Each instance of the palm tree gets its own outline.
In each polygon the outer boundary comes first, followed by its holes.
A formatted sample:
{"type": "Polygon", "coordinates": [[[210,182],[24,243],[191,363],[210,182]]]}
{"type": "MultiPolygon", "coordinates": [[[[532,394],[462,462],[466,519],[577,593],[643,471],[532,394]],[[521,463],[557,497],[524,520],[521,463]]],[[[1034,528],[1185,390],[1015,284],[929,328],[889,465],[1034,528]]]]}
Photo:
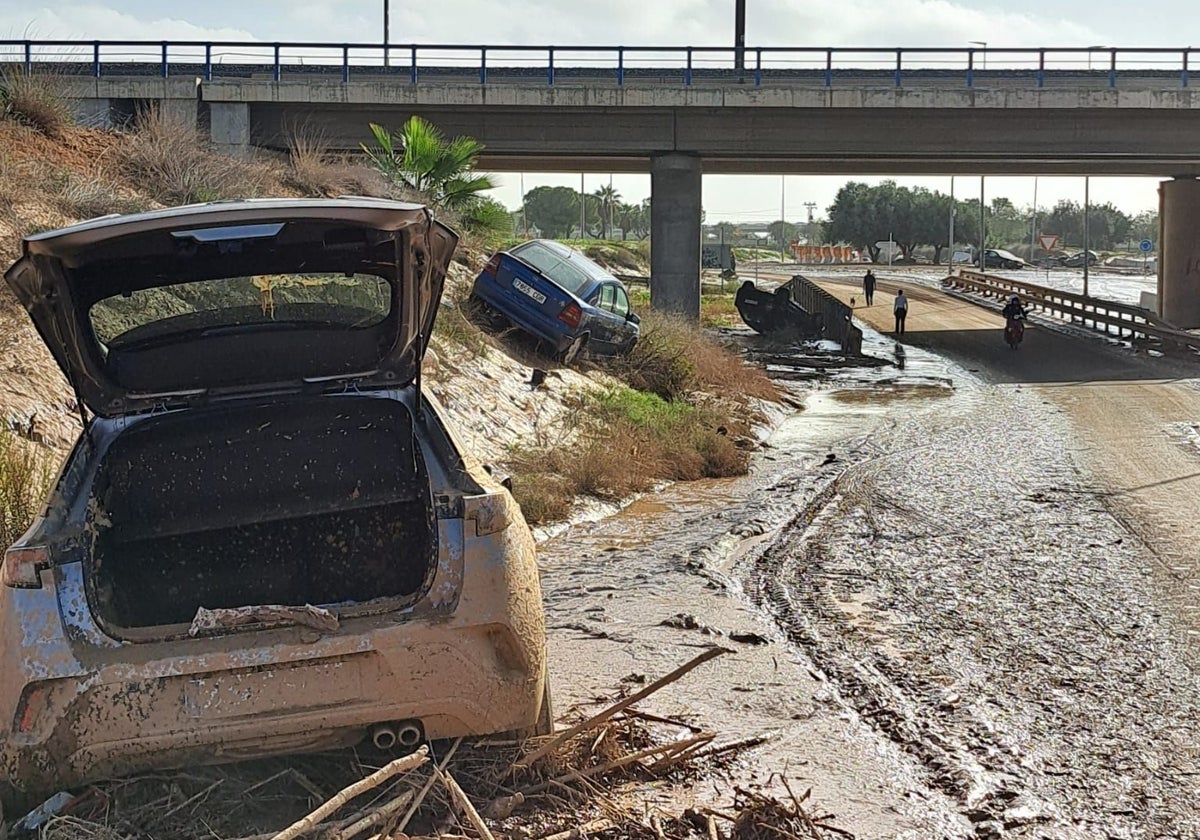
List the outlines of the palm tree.
{"type": "Polygon", "coordinates": [[[604,185],[595,190],[594,195],[599,199],[600,207],[601,238],[608,239],[613,226],[614,210],[619,203],[621,196],[611,185],[604,185]]]}
{"type": "Polygon", "coordinates": [[[420,116],[412,116],[395,135],[378,124],[369,124],[376,143],[375,148],[362,144],[363,151],[385,177],[397,184],[422,194],[431,205],[450,209],[467,210],[478,203],[479,194],[496,186],[489,176],[473,173],[478,156],[485,146],[473,138],[460,136],[448,141],[441,131],[420,116]]]}

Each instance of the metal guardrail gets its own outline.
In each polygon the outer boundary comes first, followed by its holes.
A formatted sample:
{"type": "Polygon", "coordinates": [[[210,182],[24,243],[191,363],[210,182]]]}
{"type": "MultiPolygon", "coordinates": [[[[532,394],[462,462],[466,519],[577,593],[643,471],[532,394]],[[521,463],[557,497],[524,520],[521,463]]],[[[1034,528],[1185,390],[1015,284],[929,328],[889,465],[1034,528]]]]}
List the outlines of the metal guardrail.
{"type": "Polygon", "coordinates": [[[1017,280],[962,269],[958,275],[950,275],[942,281],[944,286],[989,297],[1003,298],[1017,293],[1026,305],[1037,307],[1043,312],[1073,323],[1099,330],[1111,335],[1111,328],[1116,327],[1117,337],[1149,337],[1180,344],[1200,346],[1200,336],[1165,325],[1155,313],[1138,306],[1105,300],[1017,280]]]}
{"type": "Polygon", "coordinates": [[[849,356],[862,356],[862,331],[852,323],[852,309],[833,295],[801,275],[793,275],[786,285],[790,292],[793,301],[810,313],[821,315],[824,325],[824,336],[841,344],[842,352],[849,356]]]}
{"type": "Polygon", "coordinates": [[[977,80],[1027,79],[1041,88],[1056,77],[1086,78],[1115,89],[1121,74],[1162,77],[1181,89],[1190,84],[1190,56],[1200,50],[1192,47],[966,47],[753,47],[744,49],[742,67],[738,63],[738,52],[730,47],[680,46],[405,44],[308,42],[97,40],[20,40],[0,40],[0,63],[21,64],[28,73],[39,67],[102,77],[123,68],[138,75],[198,75],[208,82],[222,75],[236,76],[257,70],[270,73],[276,82],[286,73],[339,73],[343,83],[360,73],[405,75],[414,86],[425,75],[439,76],[452,68],[456,76],[478,77],[478,84],[488,85],[489,72],[544,77],[546,85],[555,85],[556,77],[588,70],[623,86],[628,79],[670,75],[687,87],[697,79],[763,83],[764,78],[810,78],[823,87],[834,87],[837,78],[873,75],[900,89],[907,74],[937,75],[972,88],[977,80]]]}

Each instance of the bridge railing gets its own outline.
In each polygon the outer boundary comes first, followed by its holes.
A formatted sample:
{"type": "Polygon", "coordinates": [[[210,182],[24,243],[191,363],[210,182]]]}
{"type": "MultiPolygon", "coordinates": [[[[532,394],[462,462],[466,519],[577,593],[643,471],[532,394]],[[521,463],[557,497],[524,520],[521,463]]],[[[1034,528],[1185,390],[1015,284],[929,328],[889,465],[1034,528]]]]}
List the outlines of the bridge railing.
{"type": "Polygon", "coordinates": [[[987,298],[994,298],[998,304],[1012,294],[1018,294],[1027,306],[1033,306],[1050,316],[1109,334],[1115,329],[1117,338],[1151,337],[1178,344],[1200,346],[1200,336],[1164,325],[1155,314],[1144,308],[1128,304],[1100,299],[1027,282],[968,270],[961,270],[958,274],[949,276],[943,280],[943,285],[955,290],[967,292],[987,298]]]}
{"type": "Polygon", "coordinates": [[[746,47],[741,67],[733,48],[705,46],[596,46],[342,43],[312,42],[93,40],[0,40],[0,64],[20,65],[26,72],[45,71],[90,76],[121,75],[199,76],[206,80],[263,72],[278,81],[285,75],[321,73],[338,76],[345,82],[358,75],[395,75],[417,85],[424,79],[465,78],[485,85],[499,77],[554,86],[568,77],[621,86],[634,81],[689,86],[698,81],[760,85],[781,80],[829,88],[842,83],[903,87],[906,81],[935,80],[942,86],[972,88],[981,81],[991,84],[1026,84],[1040,88],[1067,80],[1116,88],[1122,75],[1158,79],[1167,87],[1188,88],[1191,57],[1200,47],[1086,47],[746,47]]]}

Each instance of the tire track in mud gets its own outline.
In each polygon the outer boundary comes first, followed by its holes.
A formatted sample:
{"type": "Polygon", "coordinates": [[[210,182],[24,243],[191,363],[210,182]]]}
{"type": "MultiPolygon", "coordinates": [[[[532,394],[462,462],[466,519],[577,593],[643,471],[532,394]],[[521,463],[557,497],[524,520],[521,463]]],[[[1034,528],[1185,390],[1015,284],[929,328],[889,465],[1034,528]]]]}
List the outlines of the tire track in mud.
{"type": "Polygon", "coordinates": [[[937,687],[898,668],[888,656],[851,643],[841,612],[819,583],[822,570],[820,544],[814,531],[839,515],[846,496],[876,465],[866,462],[850,466],[815,497],[785,530],[781,539],[764,550],[741,574],[741,584],[748,597],[770,615],[791,642],[799,646],[837,689],[841,699],[858,713],[861,719],[915,757],[926,770],[929,784],[960,804],[974,822],[998,805],[999,816],[1018,793],[1001,783],[1000,774],[1011,775],[1011,765],[995,769],[982,766],[970,753],[980,749],[1001,754],[1006,746],[990,740],[987,732],[979,732],[978,744],[988,743],[988,748],[971,746],[952,735],[931,711],[954,709],[951,698],[932,710],[913,698],[937,696],[937,687]]]}
{"type": "MultiPolygon", "coordinates": [[[[1051,413],[1023,425],[989,405],[969,417],[883,431],[872,447],[818,493],[776,540],[742,561],[735,573],[742,589],[822,671],[863,721],[907,751],[924,768],[930,785],[955,800],[981,837],[1120,838],[1200,836],[1194,778],[1200,733],[1187,710],[1197,706],[1198,677],[1187,665],[1191,653],[1156,607],[1158,599],[1144,572],[1148,556],[1123,523],[1115,522],[1059,443],[1039,449],[1042,471],[1013,469],[996,481],[978,470],[996,469],[997,457],[971,464],[971,442],[1010,435],[999,447],[1015,459],[1039,435],[1065,434],[1051,413]],[[983,539],[997,518],[1028,531],[1020,548],[983,539]],[[913,448],[906,440],[937,440],[941,435],[953,438],[913,448]],[[922,483],[946,491],[924,499],[922,483]],[[996,604],[987,604],[992,577],[996,604]]],[[[1036,411],[1030,400],[1010,394],[1025,410],[1036,411]]]]}

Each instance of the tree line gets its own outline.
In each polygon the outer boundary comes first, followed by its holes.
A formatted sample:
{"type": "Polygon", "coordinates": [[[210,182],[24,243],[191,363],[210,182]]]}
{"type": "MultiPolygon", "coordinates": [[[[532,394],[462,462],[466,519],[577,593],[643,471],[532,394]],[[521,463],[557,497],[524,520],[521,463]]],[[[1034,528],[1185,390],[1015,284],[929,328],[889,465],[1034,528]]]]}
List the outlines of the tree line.
{"type": "MultiPolygon", "coordinates": [[[[608,239],[620,230],[622,239],[645,239],[650,233],[651,202],[648,198],[637,204],[624,202],[619,192],[610,186],[605,185],[583,196],[583,235],[608,239]]],[[[537,229],[543,237],[564,238],[578,231],[581,219],[580,192],[569,187],[554,187],[542,186],[525,193],[522,211],[516,213],[517,228],[537,229]]]]}
{"type": "MultiPolygon", "coordinates": [[[[823,232],[826,241],[850,244],[865,249],[874,261],[880,255],[879,243],[892,239],[904,258],[911,257],[917,247],[932,247],[935,263],[941,262],[943,251],[949,246],[951,197],[925,188],[904,188],[889,180],[874,187],[858,181],[843,185],[829,209],[823,232]]],[[[1080,250],[1083,246],[1084,215],[1082,205],[1063,199],[1048,210],[1038,211],[1035,230],[1033,208],[1017,208],[1009,198],[997,197],[983,211],[984,247],[1009,248],[1030,243],[1031,235],[1058,234],[1060,248],[1080,250]]],[[[1131,217],[1109,203],[1091,205],[1088,214],[1090,249],[1109,250],[1129,248],[1142,239],[1158,239],[1158,213],[1150,211],[1131,217]]],[[[976,199],[954,202],[956,242],[979,244],[980,201],[976,199]]]]}

